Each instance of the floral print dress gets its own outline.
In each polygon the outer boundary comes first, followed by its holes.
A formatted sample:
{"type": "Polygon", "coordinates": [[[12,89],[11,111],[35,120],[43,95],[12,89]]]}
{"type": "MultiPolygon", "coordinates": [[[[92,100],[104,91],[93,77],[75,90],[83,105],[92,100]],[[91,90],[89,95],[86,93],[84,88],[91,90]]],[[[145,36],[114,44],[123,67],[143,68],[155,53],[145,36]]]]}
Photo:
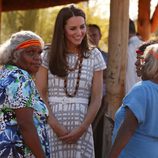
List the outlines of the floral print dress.
{"type": "Polygon", "coordinates": [[[30,75],[25,71],[15,66],[9,65],[5,65],[0,71],[0,157],[5,158],[28,158],[33,157],[33,155],[27,146],[25,145],[21,134],[17,123],[15,114],[14,109],[22,108],[26,107],[35,109],[34,110],[34,115],[33,117],[34,121],[44,152],[45,150],[46,156],[48,158],[49,156],[49,144],[47,136],[46,127],[46,125],[48,113],[46,106],[40,98],[40,97],[33,81],[30,75]]]}

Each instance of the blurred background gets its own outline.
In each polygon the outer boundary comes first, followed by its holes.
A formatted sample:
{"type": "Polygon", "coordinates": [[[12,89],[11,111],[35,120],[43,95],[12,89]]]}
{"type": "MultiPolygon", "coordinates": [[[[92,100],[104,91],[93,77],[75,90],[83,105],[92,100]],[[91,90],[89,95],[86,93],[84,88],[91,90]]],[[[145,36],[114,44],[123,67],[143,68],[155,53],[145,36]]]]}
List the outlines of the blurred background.
{"type": "MultiPolygon", "coordinates": [[[[20,11],[2,12],[1,19],[1,28],[0,43],[1,43],[7,39],[13,33],[22,30],[31,30],[35,32],[41,36],[45,41],[47,43],[51,42],[52,35],[54,23],[54,21],[58,12],[63,6],[54,6],[56,7],[52,7],[44,9],[36,9],[32,10],[20,11]]],[[[99,25],[101,29],[102,34],[102,38],[99,44],[102,49],[107,52],[108,48],[108,34],[109,28],[110,6],[110,0],[90,0],[86,2],[81,2],[74,5],[76,5],[84,10],[87,16],[87,24],[93,23],[99,25]]],[[[130,0],[129,11],[129,17],[136,22],[137,22],[138,16],[138,0],[130,0]]],[[[158,3],[158,0],[151,0],[150,5],[150,16],[151,18],[153,14],[158,3]]],[[[152,36],[153,38],[157,38],[158,34],[158,30],[156,30],[152,36]]]]}
{"type": "MultiPolygon", "coordinates": [[[[2,12],[1,19],[1,26],[0,43],[1,43],[7,39],[13,33],[22,30],[31,30],[35,32],[41,36],[45,41],[47,43],[51,42],[52,34],[54,25],[54,21],[58,12],[63,6],[54,6],[56,7],[52,7],[44,9],[37,9],[24,11],[20,11],[2,12]]],[[[107,52],[108,48],[108,35],[109,27],[110,5],[110,0],[90,0],[87,2],[81,2],[77,4],[74,5],[76,5],[84,10],[87,16],[87,24],[93,23],[99,25],[101,29],[102,34],[102,38],[99,45],[103,50],[107,52]]],[[[138,0],[130,0],[129,13],[129,17],[136,22],[137,22],[138,14],[138,0]]],[[[151,0],[150,10],[151,10],[150,15],[151,17],[153,13],[157,4],[158,4],[158,0],[151,0]]],[[[157,30],[152,36],[154,37],[152,38],[157,38],[158,34],[157,30]]]]}

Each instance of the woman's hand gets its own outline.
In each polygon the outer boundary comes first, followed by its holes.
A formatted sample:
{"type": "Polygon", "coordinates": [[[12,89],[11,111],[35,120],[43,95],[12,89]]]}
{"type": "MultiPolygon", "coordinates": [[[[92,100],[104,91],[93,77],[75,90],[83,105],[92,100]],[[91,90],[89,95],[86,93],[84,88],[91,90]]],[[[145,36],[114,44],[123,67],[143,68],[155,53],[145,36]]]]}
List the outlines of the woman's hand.
{"type": "Polygon", "coordinates": [[[76,143],[79,139],[84,133],[86,129],[80,126],[74,129],[66,135],[59,138],[61,140],[65,143],[69,144],[73,144],[76,143]]]}
{"type": "Polygon", "coordinates": [[[53,130],[59,138],[60,140],[60,136],[61,137],[65,136],[69,134],[68,130],[63,126],[62,125],[58,125],[58,127],[56,126],[57,127],[53,129],[55,130],[53,130]]]}
{"type": "Polygon", "coordinates": [[[59,123],[53,115],[52,113],[51,113],[48,118],[48,123],[54,132],[55,132],[58,137],[61,137],[67,135],[69,132],[63,125],[59,124],[59,123]]]}

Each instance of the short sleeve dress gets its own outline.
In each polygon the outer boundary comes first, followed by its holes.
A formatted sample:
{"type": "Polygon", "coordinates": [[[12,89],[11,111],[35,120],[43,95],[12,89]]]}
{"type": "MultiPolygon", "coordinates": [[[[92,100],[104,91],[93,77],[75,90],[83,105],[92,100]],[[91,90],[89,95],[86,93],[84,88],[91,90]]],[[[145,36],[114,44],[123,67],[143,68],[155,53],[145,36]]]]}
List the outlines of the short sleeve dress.
{"type": "Polygon", "coordinates": [[[49,146],[48,137],[46,129],[46,125],[48,113],[46,106],[42,100],[41,100],[34,83],[30,75],[25,71],[15,66],[11,65],[5,65],[0,71],[0,157],[3,158],[30,158],[34,157],[30,150],[29,149],[25,144],[24,142],[17,123],[15,114],[14,109],[24,108],[25,107],[34,109],[34,113],[33,117],[35,126],[36,126],[37,130],[42,146],[47,158],[49,158],[49,146]]]}
{"type": "Polygon", "coordinates": [[[146,81],[141,81],[135,84],[134,86],[129,92],[123,100],[123,104],[118,110],[116,113],[115,118],[115,124],[113,132],[113,143],[120,127],[124,119],[125,115],[125,108],[128,107],[133,113],[137,119],[138,121],[138,126],[133,135],[128,143],[122,151],[119,157],[120,158],[158,158],[158,127],[157,123],[158,117],[158,84],[155,83],[148,80],[146,81]]]}
{"type": "MultiPolygon", "coordinates": [[[[84,58],[82,64],[81,75],[79,84],[79,88],[75,97],[71,98],[66,96],[64,90],[64,80],[55,75],[52,75],[49,70],[48,71],[48,97],[49,103],[54,114],[58,121],[63,125],[69,130],[71,130],[79,126],[84,119],[87,113],[89,99],[91,95],[92,81],[95,70],[96,71],[102,70],[106,68],[106,65],[100,51],[97,49],[93,49],[88,59],[84,58]]],[[[49,137],[51,149],[50,150],[51,154],[51,158],[94,158],[94,149],[92,129],[91,125],[86,132],[79,139],[76,144],[65,144],[61,142],[58,138],[55,133],[52,132],[52,129],[49,129],[49,137]]],[[[68,74],[68,78],[67,89],[69,93],[74,92],[77,78],[78,70],[74,70],[68,74]]],[[[67,54],[67,60],[70,68],[74,66],[78,58],[76,54],[67,54]]],[[[48,66],[48,62],[46,52],[43,56],[43,66],[48,69],[48,66]]]]}

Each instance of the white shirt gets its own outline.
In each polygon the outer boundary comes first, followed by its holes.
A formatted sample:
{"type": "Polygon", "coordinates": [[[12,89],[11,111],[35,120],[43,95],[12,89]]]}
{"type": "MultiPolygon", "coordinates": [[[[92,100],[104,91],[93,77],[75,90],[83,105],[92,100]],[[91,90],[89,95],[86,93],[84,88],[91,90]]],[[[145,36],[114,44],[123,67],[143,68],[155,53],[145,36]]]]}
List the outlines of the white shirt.
{"type": "Polygon", "coordinates": [[[128,47],[128,59],[126,72],[125,87],[125,93],[127,94],[128,92],[135,83],[141,80],[141,78],[137,76],[135,64],[136,60],[137,60],[136,57],[137,56],[136,51],[138,48],[142,43],[142,41],[135,35],[136,36],[132,36],[129,40],[128,47]]]}

